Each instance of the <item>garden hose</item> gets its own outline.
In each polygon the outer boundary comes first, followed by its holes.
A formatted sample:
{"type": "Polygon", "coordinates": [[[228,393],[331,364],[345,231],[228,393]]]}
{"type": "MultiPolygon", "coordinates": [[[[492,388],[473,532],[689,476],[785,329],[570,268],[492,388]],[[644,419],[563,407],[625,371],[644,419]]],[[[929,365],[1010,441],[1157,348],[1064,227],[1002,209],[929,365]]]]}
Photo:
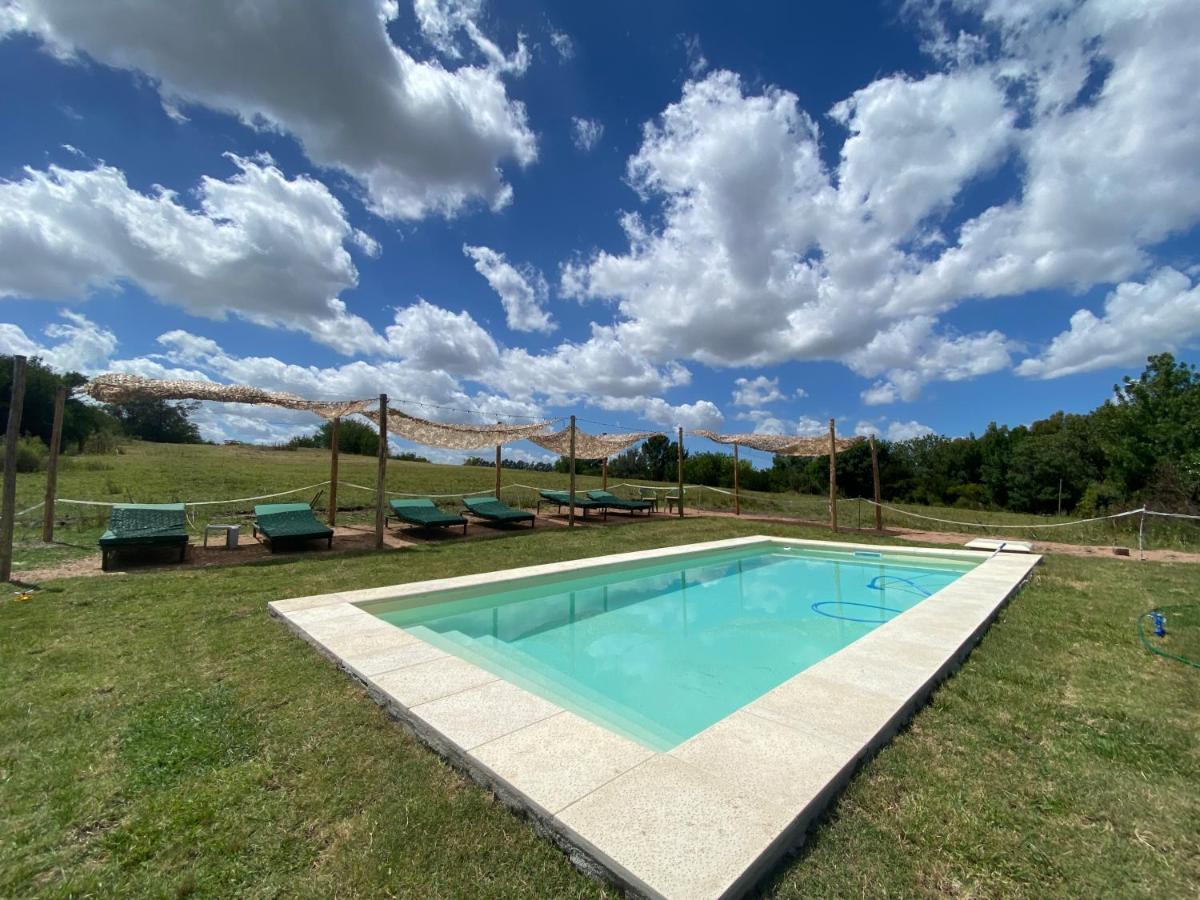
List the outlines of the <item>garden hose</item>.
{"type": "Polygon", "coordinates": [[[1150,641],[1145,632],[1144,624],[1146,620],[1162,616],[1166,618],[1162,621],[1170,621],[1173,617],[1177,620],[1182,615],[1186,618],[1187,613],[1200,611],[1200,606],[1185,606],[1183,607],[1159,607],[1144,613],[1137,619],[1137,633],[1142,644],[1153,653],[1185,664],[1195,668],[1200,668],[1200,660],[1193,659],[1180,655],[1168,652],[1150,641]]]}

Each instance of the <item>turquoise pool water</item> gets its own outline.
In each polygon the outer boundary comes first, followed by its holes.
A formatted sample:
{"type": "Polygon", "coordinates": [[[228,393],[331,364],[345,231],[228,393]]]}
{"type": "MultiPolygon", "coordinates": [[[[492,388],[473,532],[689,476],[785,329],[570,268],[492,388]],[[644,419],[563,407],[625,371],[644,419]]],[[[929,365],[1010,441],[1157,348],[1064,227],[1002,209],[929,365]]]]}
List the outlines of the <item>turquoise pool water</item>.
{"type": "Polygon", "coordinates": [[[974,567],[974,562],[955,559],[761,545],[731,551],[688,555],[673,560],[598,568],[580,573],[525,580],[500,589],[474,588],[364,606],[371,613],[568,709],[657,750],[669,749],[904,611],[974,567]]]}

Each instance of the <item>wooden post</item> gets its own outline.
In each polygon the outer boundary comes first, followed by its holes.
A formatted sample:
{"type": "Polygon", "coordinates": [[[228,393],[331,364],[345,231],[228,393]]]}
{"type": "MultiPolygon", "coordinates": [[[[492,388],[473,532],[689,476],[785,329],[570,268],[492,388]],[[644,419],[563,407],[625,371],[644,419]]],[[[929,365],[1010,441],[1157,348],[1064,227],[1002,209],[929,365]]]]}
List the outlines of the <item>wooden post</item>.
{"type": "Polygon", "coordinates": [[[871,433],[869,440],[872,468],[874,496],[875,529],[878,533],[883,531],[881,496],[881,482],[875,435],[871,433]]]}
{"type": "Polygon", "coordinates": [[[609,461],[606,456],[602,461],[602,489],[607,491],[608,483],[608,465],[609,461]]]}
{"type": "Polygon", "coordinates": [[[385,490],[386,466],[388,455],[388,399],[386,394],[379,394],[379,435],[375,526],[375,548],[381,550],[384,546],[385,516],[385,490]]]}
{"type": "Polygon", "coordinates": [[[830,451],[829,476],[829,491],[831,530],[838,533],[837,497],[836,476],[836,442],[835,421],[832,417],[829,421],[830,451]]]}
{"type": "Polygon", "coordinates": [[[340,417],[336,417],[331,420],[330,439],[330,474],[328,523],[331,528],[336,527],[337,507],[337,500],[339,453],[340,417]]]}
{"type": "Polygon", "coordinates": [[[501,487],[502,449],[502,445],[498,444],[495,447],[495,495],[499,500],[501,487]]]}
{"type": "Polygon", "coordinates": [[[576,418],[573,414],[570,419],[569,462],[569,489],[568,522],[569,527],[574,527],[575,521],[576,462],[575,458],[576,444],[576,418]]]}
{"type": "Polygon", "coordinates": [[[680,518],[684,517],[683,499],[684,477],[683,428],[679,426],[677,436],[678,461],[677,470],[678,504],[678,514],[680,518]]]}
{"type": "Polygon", "coordinates": [[[14,356],[13,377],[4,453],[3,497],[0,503],[0,582],[10,581],[12,565],[15,510],[16,472],[16,459],[25,388],[26,356],[14,356]]]}
{"type": "Polygon", "coordinates": [[[735,511],[735,515],[740,516],[739,461],[739,445],[735,442],[733,445],[733,462],[734,466],[733,481],[735,511]]]}
{"type": "Polygon", "coordinates": [[[52,430],[47,469],[46,489],[43,510],[43,519],[42,540],[46,543],[53,542],[58,461],[59,457],[67,389],[65,385],[59,387],[55,392],[52,430]]]}

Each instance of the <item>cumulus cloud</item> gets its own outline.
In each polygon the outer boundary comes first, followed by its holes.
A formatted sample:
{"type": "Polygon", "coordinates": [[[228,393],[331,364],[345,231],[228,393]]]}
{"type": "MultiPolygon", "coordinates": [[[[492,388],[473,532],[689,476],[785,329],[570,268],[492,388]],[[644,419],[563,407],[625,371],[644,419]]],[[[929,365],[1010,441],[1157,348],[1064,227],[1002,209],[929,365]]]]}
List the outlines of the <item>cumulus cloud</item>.
{"type": "Polygon", "coordinates": [[[121,170],[102,164],[88,170],[26,168],[20,181],[0,182],[0,296],[80,301],[93,294],[132,283],[160,301],[211,319],[232,314],[253,322],[302,330],[343,352],[379,348],[377,336],[366,321],[349,313],[337,294],[356,285],[358,274],[346,244],[378,252],[374,240],[351,227],[341,204],[323,184],[305,176],[288,179],[267,157],[251,159],[228,155],[238,171],[226,181],[204,176],[196,192],[200,207],[194,211],[163,187],[146,194],[131,188],[121,170]]]}
{"type": "MultiPolygon", "coordinates": [[[[870,380],[863,399],[875,403],[913,399],[930,380],[971,378],[1010,366],[1013,342],[994,329],[963,335],[941,325],[937,317],[963,303],[1043,289],[1078,289],[1127,279],[1151,262],[1157,244],[1200,223],[1200,96],[1187,87],[1200,80],[1200,22],[1189,0],[1164,0],[1151,6],[1097,2],[1043,5],[966,2],[954,4],[968,39],[928,43],[944,67],[925,76],[892,75],[875,80],[829,110],[830,121],[847,134],[833,169],[822,163],[820,126],[791,92],[769,85],[750,92],[736,74],[716,70],[685,84],[680,98],[645,126],[642,144],[628,162],[628,180],[650,211],[621,214],[626,250],[601,250],[562,268],[564,295],[615,303],[620,339],[653,360],[662,361],[681,347],[696,361],[715,366],[762,366],[793,360],[838,360],[870,380]],[[987,192],[966,189],[999,173],[987,192]]],[[[941,6],[925,18],[944,24],[941,6]]]]}
{"type": "Polygon", "coordinates": [[[506,314],[508,328],[519,331],[535,331],[549,333],[556,327],[545,308],[549,290],[545,277],[534,267],[527,265],[516,267],[508,262],[505,255],[485,246],[474,246],[463,244],[463,251],[474,263],[476,269],[500,297],[506,314]]]}
{"type": "Polygon", "coordinates": [[[68,0],[12,0],[0,18],[0,32],[36,34],[50,51],[67,62],[85,55],[105,65],[145,73],[158,88],[165,109],[180,114],[190,103],[229,113],[251,127],[293,134],[314,164],[348,173],[364,187],[371,208],[387,218],[416,219],[431,214],[453,215],[479,199],[496,209],[508,204],[513,194],[500,169],[508,161],[524,167],[534,161],[538,150],[522,104],[509,98],[503,75],[523,70],[529,59],[523,44],[507,57],[475,25],[480,3],[461,0],[417,0],[415,12],[426,37],[446,55],[461,54],[456,35],[464,33],[483,61],[450,69],[436,61],[419,61],[389,39],[387,27],[399,12],[396,3],[376,0],[317,0],[306,4],[301,16],[287,0],[260,0],[251,7],[241,0],[222,0],[184,5],[148,0],[102,0],[81,4],[68,0]]]}
{"type": "Polygon", "coordinates": [[[913,438],[927,436],[935,433],[933,428],[914,420],[905,422],[896,421],[888,422],[885,429],[869,421],[860,421],[856,426],[854,434],[861,436],[875,435],[890,441],[905,441],[913,438]]]}
{"type": "Polygon", "coordinates": [[[73,371],[92,374],[102,370],[116,349],[118,342],[115,334],[110,330],[98,325],[80,314],[66,310],[59,312],[63,322],[52,323],[44,329],[44,335],[51,340],[45,344],[29,337],[18,325],[0,322],[0,354],[40,357],[47,365],[61,371],[73,371]]]}
{"type": "Polygon", "coordinates": [[[1115,366],[1136,365],[1152,353],[1177,350],[1192,345],[1200,338],[1200,286],[1183,273],[1168,267],[1155,272],[1145,283],[1122,282],[1106,298],[1102,315],[1098,316],[1089,310],[1081,308],[1071,316],[1069,328],[1055,337],[1041,355],[1023,360],[1015,369],[1019,375],[1041,379],[1048,379],[1115,366]]]}
{"type": "Polygon", "coordinates": [[[735,406],[759,407],[784,399],[785,395],[780,390],[778,377],[770,378],[761,375],[751,379],[740,377],[735,380],[735,388],[733,394],[733,402],[735,406]]]}
{"type": "Polygon", "coordinates": [[[602,137],[604,130],[604,124],[597,120],[578,117],[572,117],[572,140],[576,148],[585,152],[591,151],[602,137]]]}

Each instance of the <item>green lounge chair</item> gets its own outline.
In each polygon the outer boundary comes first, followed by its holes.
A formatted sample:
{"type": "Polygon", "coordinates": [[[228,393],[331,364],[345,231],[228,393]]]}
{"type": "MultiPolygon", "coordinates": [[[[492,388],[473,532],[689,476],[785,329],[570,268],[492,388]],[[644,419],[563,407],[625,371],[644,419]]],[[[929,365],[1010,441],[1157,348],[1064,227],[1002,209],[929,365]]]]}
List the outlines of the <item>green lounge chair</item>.
{"type": "Polygon", "coordinates": [[[634,512],[643,511],[650,515],[652,504],[647,500],[625,500],[606,490],[589,490],[587,494],[589,498],[598,502],[604,503],[607,509],[613,509],[628,512],[632,515],[634,512]]]}
{"type": "Polygon", "coordinates": [[[535,527],[536,518],[534,513],[512,508],[492,495],[484,497],[464,497],[462,502],[470,514],[494,523],[503,523],[529,521],[531,527],[535,527]]]}
{"type": "Polygon", "coordinates": [[[252,534],[256,537],[261,533],[265,538],[271,552],[275,552],[277,542],[300,541],[319,539],[326,539],[328,547],[332,548],[333,530],[316,519],[308,503],[260,504],[254,507],[255,521],[252,534]]]}
{"type": "MultiPolygon", "coordinates": [[[[537,505],[539,512],[543,503],[554,505],[559,513],[565,508],[569,508],[571,503],[569,491],[561,491],[543,490],[539,492],[540,498],[537,505]]],[[[576,493],[575,500],[576,509],[582,510],[585,518],[589,509],[597,509],[601,511],[605,519],[607,515],[607,505],[589,497],[576,493]]]]}
{"type": "Polygon", "coordinates": [[[185,509],[182,503],[167,504],[115,504],[112,509],[108,530],[99,539],[102,556],[102,570],[107,571],[112,557],[120,550],[136,547],[165,546],[179,546],[179,562],[185,559],[189,538],[185,525],[185,509]]]}
{"type": "Polygon", "coordinates": [[[467,531],[467,520],[461,515],[446,512],[438,508],[432,499],[423,498],[421,499],[391,499],[389,503],[393,517],[399,521],[418,527],[447,527],[462,526],[464,535],[467,531]]]}

